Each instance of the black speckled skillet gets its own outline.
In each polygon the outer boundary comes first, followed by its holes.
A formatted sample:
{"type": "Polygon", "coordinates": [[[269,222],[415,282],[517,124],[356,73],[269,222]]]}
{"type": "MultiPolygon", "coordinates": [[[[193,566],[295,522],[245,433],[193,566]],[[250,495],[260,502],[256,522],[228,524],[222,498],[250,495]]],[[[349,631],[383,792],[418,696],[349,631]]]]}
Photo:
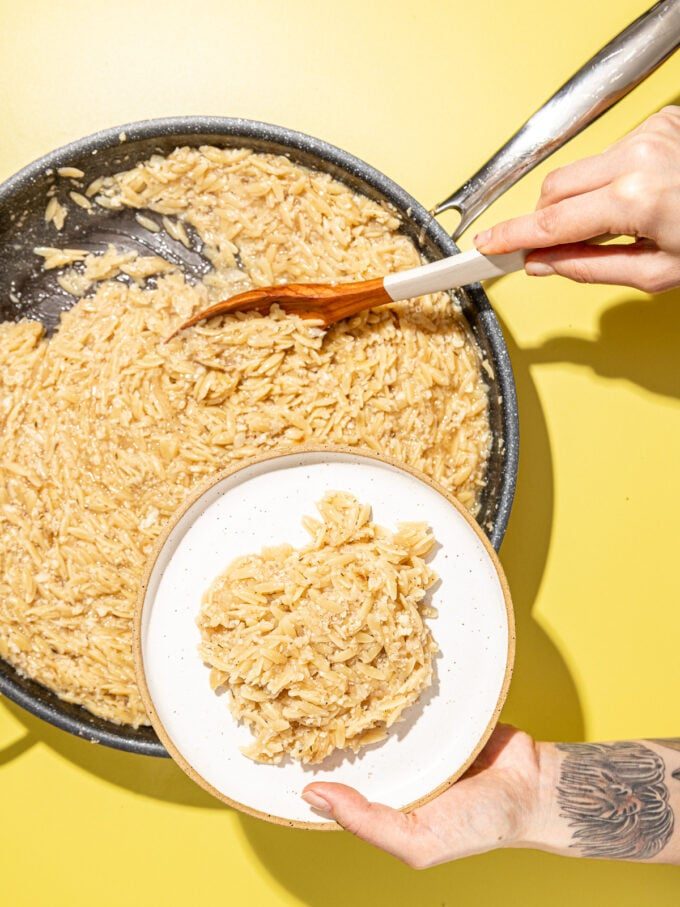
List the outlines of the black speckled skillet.
{"type": "MultiPolygon", "coordinates": [[[[131,166],[155,153],[169,154],[176,146],[209,144],[285,154],[298,163],[327,172],[365,195],[393,206],[401,217],[403,230],[430,260],[457,253],[456,243],[423,206],[383,174],[347,152],[302,133],[255,121],[215,117],[177,117],[145,121],[106,130],[60,148],[32,163],[0,186],[0,320],[39,319],[50,333],[57,327],[60,313],[75,303],[50,274],[42,271],[33,247],[52,246],[103,249],[110,241],[119,246],[156,251],[181,265],[189,278],[199,278],[209,267],[197,241],[190,251],[163,231],[153,234],[141,227],[130,211],[111,212],[97,208],[91,215],[65,197],[76,186],[54,176],[59,167],[83,169],[86,182],[131,166]],[[68,202],[69,216],[56,242],[54,227],[44,222],[47,194],[56,181],[59,197],[68,202]]],[[[612,105],[672,53],[680,40],[680,0],[663,0],[606,46],[548,101],[487,164],[434,211],[457,208],[462,218],[454,237],[512,184],[612,105]]],[[[476,283],[457,292],[466,319],[494,374],[489,377],[489,416],[494,438],[478,519],[496,550],[500,547],[510,514],[517,476],[519,435],[516,391],[507,349],[497,319],[481,286],[476,283]]],[[[165,756],[166,752],[151,728],[134,729],[99,719],[81,707],[63,702],[46,688],[18,674],[8,663],[0,659],[0,692],[29,711],[56,726],[91,741],[139,754],[165,756]]]]}

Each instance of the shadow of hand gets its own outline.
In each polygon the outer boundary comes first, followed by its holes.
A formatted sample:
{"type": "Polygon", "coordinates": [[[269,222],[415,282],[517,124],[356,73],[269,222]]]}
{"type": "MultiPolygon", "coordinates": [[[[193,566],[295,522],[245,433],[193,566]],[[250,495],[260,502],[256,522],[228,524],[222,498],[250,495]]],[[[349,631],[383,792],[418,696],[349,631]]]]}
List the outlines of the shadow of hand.
{"type": "Polygon", "coordinates": [[[595,340],[579,337],[555,337],[536,347],[523,350],[531,364],[569,362],[590,367],[598,374],[608,378],[623,378],[657,394],[680,398],[680,371],[678,364],[680,341],[680,289],[675,289],[650,300],[638,296],[619,302],[606,310],[601,317],[599,335],[595,340]]]}

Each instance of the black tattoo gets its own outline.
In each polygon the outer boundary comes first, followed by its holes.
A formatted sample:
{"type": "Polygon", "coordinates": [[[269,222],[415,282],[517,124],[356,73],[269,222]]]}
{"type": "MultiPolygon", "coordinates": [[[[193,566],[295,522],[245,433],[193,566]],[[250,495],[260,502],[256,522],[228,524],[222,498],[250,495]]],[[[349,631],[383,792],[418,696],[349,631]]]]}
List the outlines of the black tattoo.
{"type": "Polygon", "coordinates": [[[659,853],[671,838],[674,822],[673,812],[669,804],[669,792],[664,782],[665,763],[657,753],[637,742],[621,742],[609,744],[558,744],[557,748],[567,754],[561,766],[558,787],[558,802],[562,817],[569,820],[569,826],[574,829],[571,847],[578,848],[584,856],[614,859],[648,859],[659,853]]]}
{"type": "MultiPolygon", "coordinates": [[[[680,738],[650,738],[651,742],[655,743],[678,752],[680,752],[680,738]]],[[[680,767],[671,773],[674,779],[680,781],[680,767]]]]}

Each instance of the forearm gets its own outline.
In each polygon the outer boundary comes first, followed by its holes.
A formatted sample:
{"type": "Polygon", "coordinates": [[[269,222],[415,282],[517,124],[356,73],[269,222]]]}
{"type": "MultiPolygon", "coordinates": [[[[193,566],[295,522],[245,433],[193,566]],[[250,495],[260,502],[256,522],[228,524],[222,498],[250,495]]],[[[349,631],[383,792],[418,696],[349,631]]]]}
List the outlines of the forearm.
{"type": "Polygon", "coordinates": [[[536,848],[571,856],[680,864],[680,738],[664,740],[648,740],[598,744],[538,744],[539,766],[538,789],[524,835],[518,846],[536,848]]]}

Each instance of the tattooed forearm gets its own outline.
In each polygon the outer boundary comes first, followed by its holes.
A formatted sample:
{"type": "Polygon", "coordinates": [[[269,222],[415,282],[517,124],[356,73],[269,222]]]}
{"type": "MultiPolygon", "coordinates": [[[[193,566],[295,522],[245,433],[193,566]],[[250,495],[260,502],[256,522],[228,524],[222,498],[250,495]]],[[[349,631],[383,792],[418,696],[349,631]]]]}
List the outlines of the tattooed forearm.
{"type": "Polygon", "coordinates": [[[672,837],[674,820],[665,779],[665,762],[658,753],[638,742],[622,742],[609,744],[557,744],[558,749],[566,754],[560,768],[558,787],[558,802],[561,816],[569,820],[570,827],[574,829],[572,846],[584,856],[614,859],[650,859],[660,852],[672,837]]]}

